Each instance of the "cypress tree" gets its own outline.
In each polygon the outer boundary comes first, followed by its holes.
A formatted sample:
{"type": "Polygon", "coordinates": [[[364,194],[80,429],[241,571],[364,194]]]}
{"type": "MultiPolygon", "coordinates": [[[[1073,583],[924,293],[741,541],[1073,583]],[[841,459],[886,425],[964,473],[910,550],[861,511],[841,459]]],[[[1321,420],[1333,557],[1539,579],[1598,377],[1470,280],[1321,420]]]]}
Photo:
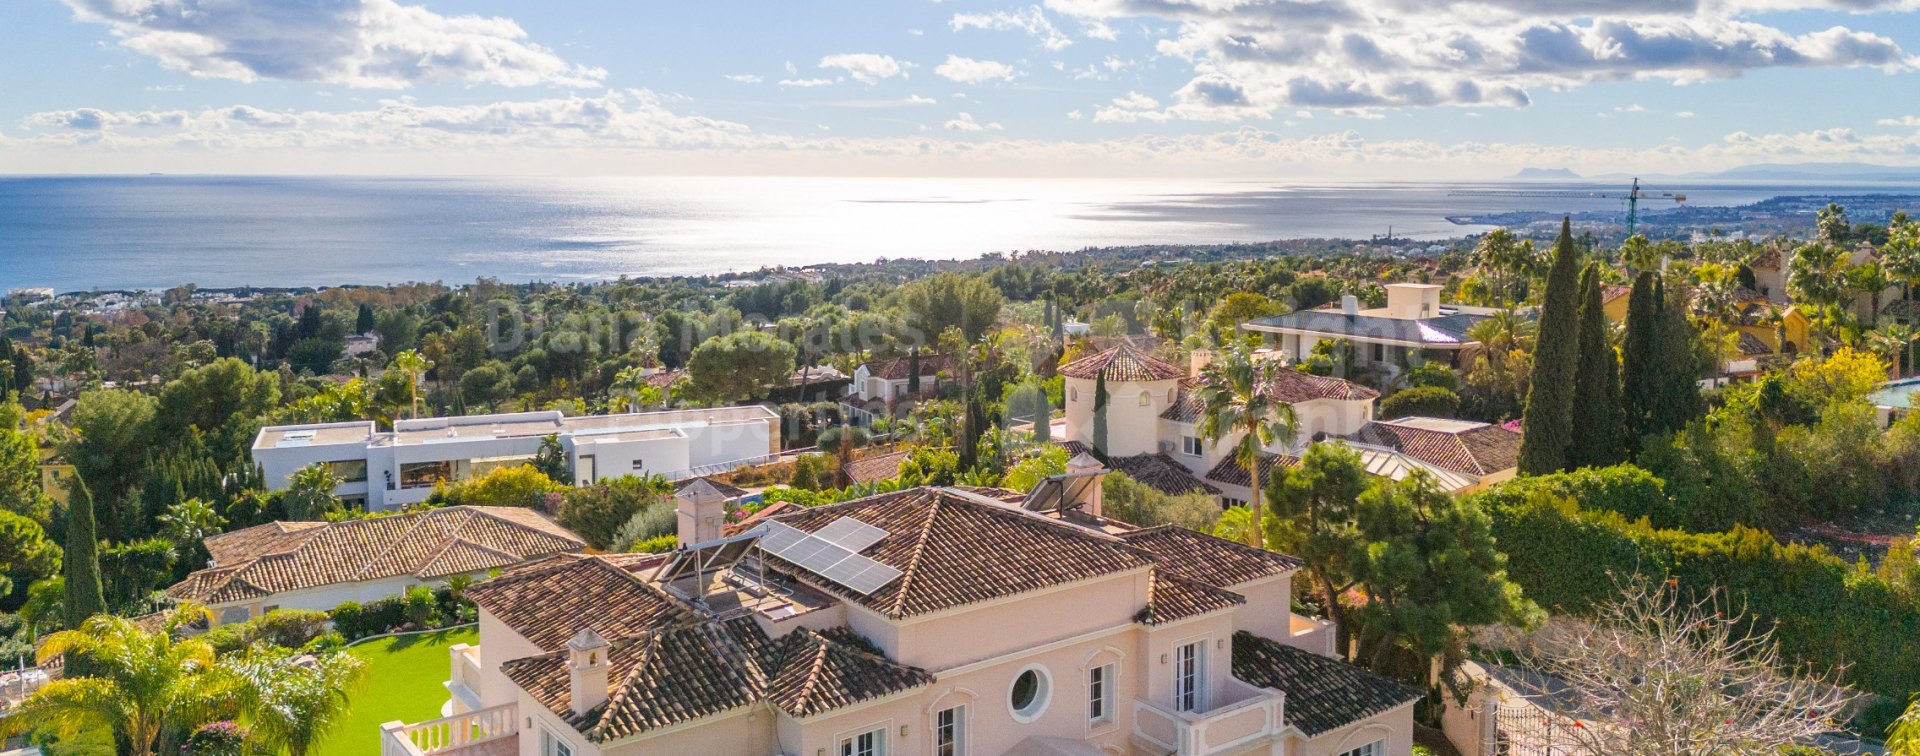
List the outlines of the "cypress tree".
{"type": "Polygon", "coordinates": [[[921,388],[919,351],[917,347],[910,350],[908,370],[909,374],[907,389],[910,394],[917,394],[921,388]]]}
{"type": "Polygon", "coordinates": [[[1651,431],[1653,406],[1658,393],[1660,371],[1656,351],[1659,314],[1662,307],[1659,297],[1659,279],[1653,271],[1641,271],[1636,278],[1629,296],[1629,308],[1622,347],[1622,427],[1628,449],[1637,449],[1642,437],[1651,431]]]}
{"type": "Polygon", "coordinates": [[[92,498],[84,482],[77,475],[71,479],[63,562],[65,589],[63,609],[66,629],[76,628],[89,617],[106,611],[100,568],[95,516],[92,498]]]}
{"type": "Polygon", "coordinates": [[[1568,467],[1605,466],[1620,462],[1618,437],[1620,392],[1619,362],[1608,336],[1608,326],[1601,294],[1599,266],[1591,264],[1582,271],[1580,288],[1582,293],[1578,324],[1578,362],[1572,418],[1573,435],[1568,452],[1568,467]]]}
{"type": "Polygon", "coordinates": [[[1106,371],[1103,367],[1097,375],[1094,400],[1092,440],[1095,456],[1103,460],[1107,459],[1108,435],[1108,425],[1107,410],[1109,399],[1105,375],[1106,371]]]}
{"type": "Polygon", "coordinates": [[[1657,389],[1650,427],[1651,432],[1674,432],[1684,429],[1687,424],[1706,412],[1698,383],[1701,371],[1700,357],[1694,346],[1697,332],[1687,316],[1686,293],[1678,288],[1669,294],[1661,287],[1655,288],[1662,296],[1655,337],[1656,341],[1657,389]]]}
{"type": "Polygon", "coordinates": [[[1557,242],[1541,309],[1535,346],[1532,379],[1524,415],[1524,432],[1518,466],[1521,474],[1548,474],[1565,468],[1572,433],[1573,385],[1578,361],[1577,328],[1578,309],[1576,257],[1569,219],[1563,219],[1563,225],[1557,242]]]}
{"type": "Polygon", "coordinates": [[[359,306],[356,318],[355,333],[364,334],[372,332],[375,327],[375,314],[371,305],[363,302],[359,306]]]}

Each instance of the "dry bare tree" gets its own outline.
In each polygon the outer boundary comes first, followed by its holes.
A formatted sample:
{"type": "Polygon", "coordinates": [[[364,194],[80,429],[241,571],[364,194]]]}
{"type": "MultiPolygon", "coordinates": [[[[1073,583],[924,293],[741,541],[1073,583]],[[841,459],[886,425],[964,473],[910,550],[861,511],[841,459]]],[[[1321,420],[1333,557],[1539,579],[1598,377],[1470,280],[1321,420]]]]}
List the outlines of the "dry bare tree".
{"type": "Polygon", "coordinates": [[[1730,611],[1717,588],[1698,598],[1670,581],[1636,580],[1622,584],[1618,597],[1599,607],[1592,618],[1543,631],[1520,657],[1524,666],[1545,676],[1517,675],[1523,688],[1581,724],[1563,731],[1580,751],[1611,756],[1723,756],[1777,754],[1782,746],[1805,743],[1816,734],[1836,729],[1835,718],[1854,696],[1829,675],[1783,665],[1772,631],[1730,611]]]}

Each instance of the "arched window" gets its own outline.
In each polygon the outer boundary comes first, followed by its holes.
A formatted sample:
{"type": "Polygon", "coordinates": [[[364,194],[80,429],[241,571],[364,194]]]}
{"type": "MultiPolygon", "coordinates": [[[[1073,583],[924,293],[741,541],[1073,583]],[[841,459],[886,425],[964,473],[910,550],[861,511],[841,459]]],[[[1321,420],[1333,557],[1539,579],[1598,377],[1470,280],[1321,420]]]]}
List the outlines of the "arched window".
{"type": "Polygon", "coordinates": [[[1069,401],[1076,402],[1078,401],[1078,394],[1077,387],[1069,388],[1069,401]]]}
{"type": "Polygon", "coordinates": [[[1138,397],[1138,404],[1141,406],[1149,406],[1151,402],[1150,392],[1142,390],[1138,397]]]}

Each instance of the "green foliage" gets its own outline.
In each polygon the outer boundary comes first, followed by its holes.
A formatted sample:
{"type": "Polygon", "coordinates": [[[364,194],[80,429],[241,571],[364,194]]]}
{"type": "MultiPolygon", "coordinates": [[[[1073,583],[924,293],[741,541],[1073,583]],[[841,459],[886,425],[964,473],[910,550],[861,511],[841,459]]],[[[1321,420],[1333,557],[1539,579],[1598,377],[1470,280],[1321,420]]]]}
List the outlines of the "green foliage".
{"type": "Polygon", "coordinates": [[[1698,384],[1702,371],[1700,350],[1695,347],[1700,335],[1688,315],[1688,304],[1685,291],[1680,287],[1665,293],[1663,286],[1656,286],[1656,292],[1662,293],[1663,301],[1656,328],[1656,345],[1654,365],[1658,366],[1658,392],[1650,426],[1651,432],[1670,432],[1679,430],[1705,413],[1705,405],[1698,384]]]}
{"type": "Polygon", "coordinates": [[[727,403],[746,401],[763,395],[769,387],[784,385],[794,369],[797,350],[792,344],[760,331],[738,331],[702,342],[692,353],[688,365],[692,394],[706,402],[727,403]]]}
{"type": "Polygon", "coordinates": [[[1578,328],[1577,263],[1569,220],[1564,220],[1555,248],[1539,319],[1539,328],[1535,343],[1532,379],[1524,414],[1524,433],[1518,465],[1521,474],[1546,474],[1566,467],[1568,448],[1572,439],[1574,385],[1579,361],[1577,333],[1578,328]]]}
{"type": "Polygon", "coordinates": [[[1903,696],[1920,687],[1920,659],[1909,652],[1910,639],[1920,635],[1920,607],[1869,571],[1857,568],[1819,548],[1782,544],[1763,531],[1740,527],[1723,532],[1689,533],[1632,521],[1617,513],[1585,508],[1551,490],[1555,484],[1516,481],[1467,497],[1492,516],[1494,536],[1507,556],[1509,573],[1533,601],[1559,612],[1582,613],[1611,598],[1619,579],[1636,574],[1674,580],[1686,590],[1701,591],[1717,586],[1756,623],[1772,623],[1785,660],[1827,670],[1844,666],[1848,683],[1881,695],[1903,696]]]}
{"type": "Polygon", "coordinates": [[[76,476],[85,479],[96,504],[96,516],[103,537],[121,540],[136,532],[133,514],[122,503],[135,488],[149,451],[156,446],[155,420],[158,402],[148,395],[120,390],[100,390],[83,393],[72,411],[69,422],[75,434],[61,446],[62,456],[75,467],[76,476]]]}
{"type": "Polygon", "coordinates": [[[1413,416],[1448,418],[1455,416],[1462,400],[1454,391],[1438,386],[1418,386],[1398,391],[1380,402],[1376,416],[1383,419],[1394,419],[1413,416]]]}
{"type": "Polygon", "coordinates": [[[1577,334],[1578,354],[1572,410],[1572,435],[1567,452],[1567,467],[1573,468],[1609,465],[1619,461],[1622,456],[1620,438],[1620,366],[1616,353],[1609,340],[1609,327],[1601,295],[1599,265],[1591,264],[1582,273],[1580,281],[1581,297],[1577,334]]]}
{"type": "Polygon", "coordinates": [[[340,508],[339,500],[333,493],[340,484],[340,480],[326,463],[315,463],[297,471],[290,477],[289,484],[282,497],[283,504],[289,519],[300,521],[320,520],[340,508]]]}
{"type": "Polygon", "coordinates": [[[367,675],[366,662],[344,652],[321,653],[309,659],[297,659],[297,651],[259,645],[231,665],[241,682],[239,702],[255,738],[272,752],[286,751],[292,756],[307,756],[351,711],[351,696],[363,685],[367,675]]]}
{"type": "Polygon", "coordinates": [[[1109,437],[1109,424],[1108,415],[1110,400],[1106,379],[1106,372],[1104,368],[1097,373],[1093,401],[1093,413],[1091,438],[1094,455],[1103,459],[1107,456],[1109,437]]]}
{"type": "Polygon", "coordinates": [[[1065,447],[1048,444],[1010,466],[1000,483],[1002,487],[1017,491],[1027,492],[1032,490],[1048,477],[1065,473],[1067,468],[1068,456],[1065,447]]]}
{"type": "Polygon", "coordinates": [[[929,341],[951,328],[958,328],[969,344],[975,342],[995,325],[1004,301],[1001,292],[983,277],[950,272],[942,272],[913,281],[901,287],[896,294],[896,299],[923,336],[923,341],[929,341]]]}
{"type": "Polygon", "coordinates": [[[1662,366],[1658,362],[1658,320],[1662,303],[1657,292],[1658,275],[1649,269],[1638,273],[1629,294],[1629,303],[1622,349],[1621,415],[1626,441],[1630,449],[1637,449],[1643,437],[1654,432],[1654,407],[1660,392],[1662,366]]]}
{"type": "Polygon", "coordinates": [[[423,585],[409,587],[400,600],[403,611],[409,623],[416,627],[427,627],[433,625],[439,617],[439,604],[432,589],[423,585]]]}
{"type": "Polygon", "coordinates": [[[1427,387],[1440,388],[1457,393],[1461,387],[1460,376],[1443,361],[1423,362],[1406,373],[1406,380],[1410,387],[1427,387]]]}
{"type": "Polygon", "coordinates": [[[574,481],[567,453],[554,433],[543,437],[540,446],[530,464],[555,483],[570,484],[574,481]]]}
{"type": "Polygon", "coordinates": [[[16,611],[27,600],[29,587],[35,583],[58,574],[61,568],[62,550],[47,535],[39,523],[10,511],[0,511],[0,574],[0,611],[16,611]]]}
{"type": "Polygon", "coordinates": [[[667,495],[671,490],[671,484],[658,476],[643,477],[623,476],[594,484],[565,490],[557,518],[560,524],[580,536],[596,549],[616,550],[622,541],[638,540],[626,532],[623,528],[643,513],[665,512],[649,515],[657,519],[664,517],[667,523],[666,532],[671,532],[673,525],[673,506],[667,495]]]}
{"type": "Polygon", "coordinates": [[[279,609],[245,622],[224,624],[213,628],[202,636],[221,655],[241,650],[258,643],[294,650],[302,649],[330,633],[328,625],[332,620],[328,613],[319,611],[279,609]]]}
{"type": "Polygon", "coordinates": [[[479,477],[448,486],[443,491],[435,492],[449,504],[484,506],[533,508],[542,505],[546,494],[568,490],[567,486],[557,483],[530,464],[493,468],[479,477]]]}
{"type": "Polygon", "coordinates": [[[912,485],[952,485],[959,468],[959,459],[957,454],[947,449],[924,446],[914,448],[902,462],[900,479],[904,481],[912,481],[912,485]]]}
{"type": "Polygon", "coordinates": [[[41,485],[40,456],[38,445],[30,435],[9,425],[0,428],[0,508],[39,522],[49,522],[52,504],[41,485]]]}
{"type": "Polygon", "coordinates": [[[667,534],[633,542],[626,550],[629,553],[665,553],[674,550],[677,546],[677,538],[673,535],[667,534]]]}
{"type": "Polygon", "coordinates": [[[122,543],[108,544],[101,549],[99,559],[102,581],[109,611],[125,614],[140,614],[151,610],[149,603],[152,593],[170,583],[177,554],[172,543],[164,539],[152,538],[122,543]]]}
{"type": "Polygon", "coordinates": [[[837,475],[834,456],[826,453],[807,453],[796,456],[793,463],[793,470],[789,485],[799,489],[816,491],[833,488],[837,475]]]}
{"type": "Polygon", "coordinates": [[[206,724],[194,730],[182,747],[182,756],[247,756],[250,745],[250,729],[230,721],[222,721],[206,724]]]}
{"type": "Polygon", "coordinates": [[[106,611],[107,606],[102,582],[99,552],[99,538],[95,524],[95,509],[93,499],[83,479],[77,475],[71,479],[66,518],[67,528],[64,545],[64,596],[62,604],[65,617],[64,628],[77,629],[90,616],[106,611]]]}
{"type": "Polygon", "coordinates": [[[1247,468],[1251,477],[1252,500],[1249,507],[1251,526],[1246,534],[1250,544],[1259,545],[1263,487],[1258,460],[1264,448],[1277,441],[1292,443],[1298,431],[1298,423],[1291,405],[1273,398],[1267,388],[1276,378],[1276,371],[1288,369],[1276,361],[1256,357],[1245,343],[1239,343],[1223,357],[1209,364],[1202,374],[1195,395],[1201,409],[1196,428],[1200,438],[1215,444],[1239,434],[1233,453],[1235,461],[1247,468]]]}
{"type": "Polygon", "coordinates": [[[1201,532],[1212,532],[1221,515],[1221,510],[1213,496],[1202,491],[1175,496],[1142,484],[1123,473],[1115,471],[1106,475],[1103,481],[1103,515],[1108,518],[1143,527],[1171,524],[1201,532]]]}
{"type": "Polygon", "coordinates": [[[257,371],[242,360],[228,357],[185,372],[165,385],[159,395],[155,418],[159,438],[170,439],[182,437],[191,429],[220,438],[214,451],[219,459],[239,459],[250,443],[255,419],[264,416],[279,404],[280,389],[277,377],[271,373],[257,371]]]}

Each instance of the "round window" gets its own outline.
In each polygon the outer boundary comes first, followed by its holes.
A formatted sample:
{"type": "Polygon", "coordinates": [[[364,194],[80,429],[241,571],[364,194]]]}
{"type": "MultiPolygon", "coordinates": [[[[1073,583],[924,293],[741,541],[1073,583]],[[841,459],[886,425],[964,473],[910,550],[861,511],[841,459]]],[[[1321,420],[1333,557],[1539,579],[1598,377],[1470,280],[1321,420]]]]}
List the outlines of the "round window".
{"type": "Polygon", "coordinates": [[[1009,704],[1012,715],[1017,722],[1024,723],[1031,722],[1038,718],[1046,709],[1050,696],[1050,679],[1045,669],[1038,666],[1031,666],[1024,669],[1016,676],[1009,694],[1009,704]]]}

